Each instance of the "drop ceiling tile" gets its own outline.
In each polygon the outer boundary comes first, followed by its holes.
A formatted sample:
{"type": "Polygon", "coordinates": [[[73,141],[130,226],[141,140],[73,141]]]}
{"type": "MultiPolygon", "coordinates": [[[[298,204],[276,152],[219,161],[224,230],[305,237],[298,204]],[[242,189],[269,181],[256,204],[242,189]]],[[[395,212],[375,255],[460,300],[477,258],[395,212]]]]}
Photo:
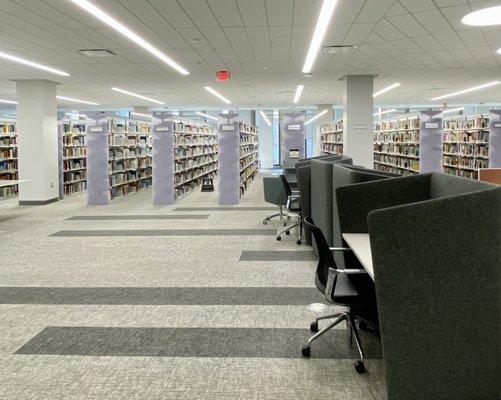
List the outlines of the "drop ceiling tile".
{"type": "Polygon", "coordinates": [[[448,51],[444,50],[442,51],[430,52],[430,55],[440,62],[444,62],[456,60],[454,58],[448,51]]]}
{"type": "MultiPolygon", "coordinates": [[[[364,5],[357,17],[355,23],[377,23],[385,14],[388,9],[394,4],[394,0],[367,0],[364,5]]],[[[353,1],[348,2],[350,5],[354,3],[353,1]]]]}
{"type": "Polygon", "coordinates": [[[212,47],[217,48],[227,48],[232,47],[226,36],[221,28],[201,28],[200,30],[206,38],[212,47]]]}
{"type": "Polygon", "coordinates": [[[387,20],[383,19],[374,27],[374,31],[382,37],[387,40],[393,40],[404,39],[407,37],[387,20]]]}
{"type": "Polygon", "coordinates": [[[239,9],[242,16],[243,20],[245,26],[268,26],[266,10],[265,4],[265,0],[237,0],[237,5],[239,9]]]}
{"type": "Polygon", "coordinates": [[[271,61],[272,57],[271,48],[267,47],[260,47],[256,48],[253,48],[253,50],[256,60],[257,63],[266,63],[271,61]]]}
{"type": "Polygon", "coordinates": [[[272,1],[267,1],[266,6],[268,18],[268,22],[270,26],[288,25],[292,25],[293,9],[294,0],[274,0],[272,1]]]}
{"type": "Polygon", "coordinates": [[[292,31],[291,26],[271,26],[269,29],[270,33],[271,45],[273,47],[291,47],[291,39],[292,31]]]}
{"type": "Polygon", "coordinates": [[[199,27],[219,27],[218,23],[212,11],[208,5],[205,1],[195,0],[182,0],[182,2],[178,2],[181,7],[194,23],[199,27]]]}
{"type": "Polygon", "coordinates": [[[427,35],[429,36],[425,36],[412,38],[412,40],[424,50],[427,51],[440,51],[444,49],[444,46],[437,40],[432,36],[427,35]]]}
{"type": "Polygon", "coordinates": [[[397,0],[390,8],[386,14],[385,13],[386,17],[393,16],[408,14],[408,12],[397,0]]]}
{"type": "Polygon", "coordinates": [[[265,27],[246,27],[246,31],[250,41],[252,47],[271,47],[269,28],[265,27]]]}
{"type": "Polygon", "coordinates": [[[475,58],[492,58],[497,55],[495,53],[490,47],[486,46],[483,46],[479,47],[475,47],[469,48],[469,50],[475,58]]]}
{"type": "Polygon", "coordinates": [[[246,31],[243,27],[225,27],[223,29],[226,35],[233,47],[250,47],[251,45],[248,39],[246,31]]]}
{"type": "Polygon", "coordinates": [[[367,24],[359,23],[354,23],[350,28],[346,34],[343,40],[342,45],[358,45],[364,41],[374,28],[375,24],[371,23],[365,23],[367,24]]]}
{"type": "Polygon", "coordinates": [[[423,49],[410,39],[403,39],[399,40],[393,41],[391,43],[395,46],[399,48],[402,52],[406,54],[416,53],[420,53],[424,50],[423,49]]]}
{"type": "Polygon", "coordinates": [[[407,15],[396,16],[392,17],[388,17],[389,22],[391,23],[408,37],[417,37],[425,35],[429,33],[424,29],[422,25],[418,23],[416,19],[411,15],[407,14],[407,15]]]}
{"type": "Polygon", "coordinates": [[[251,62],[255,61],[254,53],[253,52],[252,48],[234,48],[234,50],[240,62],[251,62]]]}
{"type": "Polygon", "coordinates": [[[456,32],[452,32],[448,33],[435,35],[435,37],[446,49],[451,50],[456,49],[460,49],[464,48],[464,45],[456,32]]]}
{"type": "Polygon", "coordinates": [[[241,20],[240,13],[235,0],[207,0],[209,5],[221,26],[231,27],[232,26],[243,26],[242,18],[241,20]]]}
{"type": "Polygon", "coordinates": [[[306,1],[302,0],[295,0],[294,4],[293,25],[315,25],[319,15],[322,4],[322,0],[310,0],[306,1]]]}
{"type": "MultiPolygon", "coordinates": [[[[367,0],[351,0],[349,1],[338,1],[332,18],[331,23],[340,24],[350,24],[354,23],[366,1],[367,0]]],[[[314,23],[316,25],[316,19],[314,23]]]]}
{"type": "Polygon", "coordinates": [[[419,22],[428,32],[433,34],[451,32],[453,29],[448,22],[439,11],[435,9],[422,12],[418,12],[413,14],[414,16],[419,22]]]}
{"type": "Polygon", "coordinates": [[[290,48],[276,47],[272,47],[272,61],[275,62],[289,62],[290,60],[291,49],[290,48]]]}
{"type": "Polygon", "coordinates": [[[454,6],[441,8],[440,10],[455,30],[459,30],[478,29],[461,23],[461,19],[472,10],[470,8],[467,4],[462,4],[454,6]]]}
{"type": "Polygon", "coordinates": [[[399,0],[402,5],[410,12],[417,12],[422,11],[431,10],[436,8],[432,1],[433,0],[399,0]]]}
{"type": "Polygon", "coordinates": [[[155,28],[154,30],[159,36],[163,40],[167,43],[172,47],[176,49],[184,49],[191,48],[191,44],[174,28],[155,28]]]}
{"type": "Polygon", "coordinates": [[[147,0],[161,15],[164,19],[168,21],[171,26],[176,27],[193,27],[194,25],[192,21],[185,12],[179,5],[176,0],[147,0]]]}
{"type": "Polygon", "coordinates": [[[468,47],[478,47],[487,46],[487,43],[481,30],[469,30],[465,31],[459,31],[458,34],[462,40],[464,44],[468,47]]]}

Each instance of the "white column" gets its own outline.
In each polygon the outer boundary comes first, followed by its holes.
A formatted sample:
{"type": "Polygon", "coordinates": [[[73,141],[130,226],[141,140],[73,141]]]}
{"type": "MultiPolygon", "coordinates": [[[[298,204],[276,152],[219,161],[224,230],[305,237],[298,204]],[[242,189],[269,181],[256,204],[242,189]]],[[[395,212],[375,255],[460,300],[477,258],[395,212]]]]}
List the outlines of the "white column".
{"type": "Polygon", "coordinates": [[[365,75],[349,75],[344,77],[343,110],[344,133],[343,134],[343,153],[353,158],[353,163],[359,165],[373,169],[373,76],[365,75]]]}
{"type": "Polygon", "coordinates": [[[325,105],[317,105],[317,113],[319,113],[326,109],[329,111],[317,119],[317,120],[312,123],[316,125],[313,137],[313,156],[317,156],[321,154],[320,128],[323,125],[334,121],[334,112],[332,104],[327,104],[325,105]]]}
{"type": "Polygon", "coordinates": [[[19,148],[18,152],[19,162],[19,179],[30,181],[20,185],[19,192],[19,204],[30,205],[46,204],[55,201],[59,198],[59,182],[57,116],[57,105],[56,101],[57,83],[45,80],[20,80],[15,82],[18,102],[18,120],[17,124],[19,148]]]}

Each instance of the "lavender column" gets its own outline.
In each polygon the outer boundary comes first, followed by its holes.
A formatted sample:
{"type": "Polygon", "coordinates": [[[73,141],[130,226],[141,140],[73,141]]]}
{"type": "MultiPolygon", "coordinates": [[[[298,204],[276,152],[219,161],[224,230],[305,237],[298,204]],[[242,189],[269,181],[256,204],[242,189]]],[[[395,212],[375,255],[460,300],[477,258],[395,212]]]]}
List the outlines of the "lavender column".
{"type": "Polygon", "coordinates": [[[490,116],[489,143],[489,168],[501,168],[501,110],[490,110],[490,116]]]}
{"type": "Polygon", "coordinates": [[[305,117],[303,113],[284,113],[284,126],[281,138],[281,164],[283,169],[287,169],[294,168],[296,162],[300,159],[305,157],[305,117]]]}
{"type": "Polygon", "coordinates": [[[102,114],[88,115],[86,127],[87,163],[87,203],[90,205],[108,205],[110,200],[109,175],[109,160],[108,127],[108,119],[106,115],[102,114]]]}
{"type": "Polygon", "coordinates": [[[440,111],[432,110],[424,110],[419,113],[420,122],[419,143],[420,165],[420,173],[439,172],[443,172],[443,142],[442,115],[440,111]]]}
{"type": "Polygon", "coordinates": [[[218,168],[219,180],[218,188],[219,194],[219,204],[238,204],[240,196],[240,138],[238,114],[220,114],[218,126],[219,143],[219,154],[218,158],[219,164],[218,168]]]}
{"type": "Polygon", "coordinates": [[[171,114],[163,113],[153,113],[152,136],[152,148],[153,204],[171,204],[175,202],[175,187],[174,164],[174,125],[171,114]]]}

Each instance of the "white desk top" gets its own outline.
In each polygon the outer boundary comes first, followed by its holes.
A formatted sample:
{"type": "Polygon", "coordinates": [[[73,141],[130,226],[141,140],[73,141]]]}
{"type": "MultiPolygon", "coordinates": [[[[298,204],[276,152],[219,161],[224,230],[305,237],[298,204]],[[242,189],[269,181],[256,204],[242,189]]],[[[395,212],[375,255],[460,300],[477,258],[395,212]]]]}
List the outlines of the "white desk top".
{"type": "Polygon", "coordinates": [[[0,187],[6,187],[15,185],[26,182],[29,182],[29,180],[0,180],[0,187]]]}
{"type": "Polygon", "coordinates": [[[369,234],[351,233],[344,233],[342,236],[346,242],[373,280],[374,280],[374,274],[370,244],[369,234]]]}

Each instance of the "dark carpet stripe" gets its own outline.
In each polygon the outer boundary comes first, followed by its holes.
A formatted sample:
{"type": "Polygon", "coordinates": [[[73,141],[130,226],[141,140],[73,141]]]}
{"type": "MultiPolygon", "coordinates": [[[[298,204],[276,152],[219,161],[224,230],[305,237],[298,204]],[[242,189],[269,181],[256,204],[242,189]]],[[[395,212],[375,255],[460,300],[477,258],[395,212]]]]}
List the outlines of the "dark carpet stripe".
{"type": "Polygon", "coordinates": [[[176,219],[180,220],[199,219],[205,219],[209,218],[209,214],[194,214],[186,215],[179,214],[175,215],[92,215],[74,216],[67,219],[67,220],[86,221],[117,220],[163,220],[176,219]]]}
{"type": "Polygon", "coordinates": [[[173,211],[230,211],[237,211],[235,212],[242,211],[276,211],[279,209],[276,207],[243,207],[228,206],[224,207],[179,207],[174,209],[173,211]]]}
{"type": "MultiPolygon", "coordinates": [[[[177,357],[236,357],[259,358],[301,358],[301,348],[306,342],[311,333],[306,329],[227,328],[153,328],[101,327],[47,327],[32,339],[15,352],[15,354],[32,355],[110,356],[177,357]]],[[[312,358],[357,359],[357,351],[347,345],[346,333],[344,329],[330,331],[312,345],[312,358]]],[[[362,337],[367,358],[381,358],[381,351],[377,337],[364,333],[362,337]]]]}
{"type": "Polygon", "coordinates": [[[98,305],[306,305],[312,303],[324,301],[323,296],[316,288],[290,287],[72,287],[0,287],[0,304],[38,304],[69,305],[89,304],[98,305]]]}
{"type": "Polygon", "coordinates": [[[143,236],[147,237],[156,236],[272,236],[276,235],[276,229],[196,229],[146,230],[63,230],[50,235],[54,237],[118,237],[123,236],[128,237],[135,236],[133,237],[143,236]]]}
{"type": "Polygon", "coordinates": [[[317,259],[312,251],[241,251],[240,261],[286,261],[290,262],[299,261],[316,261],[317,259]]]}

